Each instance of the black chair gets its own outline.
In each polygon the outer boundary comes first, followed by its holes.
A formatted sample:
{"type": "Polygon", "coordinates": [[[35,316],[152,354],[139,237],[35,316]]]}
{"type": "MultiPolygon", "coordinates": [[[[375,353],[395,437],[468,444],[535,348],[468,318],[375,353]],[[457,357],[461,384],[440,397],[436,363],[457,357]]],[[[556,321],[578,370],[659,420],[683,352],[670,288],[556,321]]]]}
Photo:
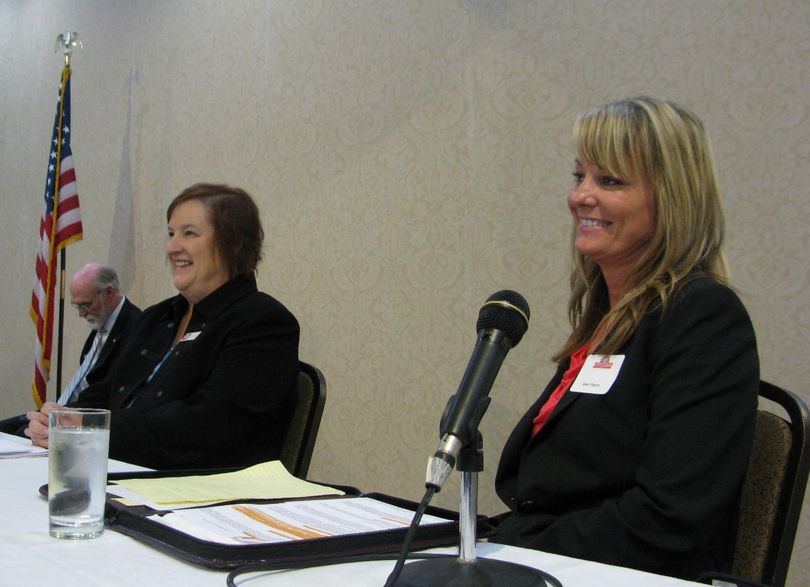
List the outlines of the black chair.
{"type": "Polygon", "coordinates": [[[327,387],[322,372],[314,366],[304,362],[299,362],[299,372],[296,385],[297,403],[282,449],[280,460],[291,474],[302,479],[306,478],[325,404],[327,387]]]}
{"type": "Polygon", "coordinates": [[[762,380],[759,393],[760,397],[775,403],[786,413],[786,418],[760,407],[757,415],[753,448],[742,490],[732,570],[732,575],[706,574],[701,576],[702,582],[721,581],[742,587],[784,587],[810,469],[810,451],[807,446],[810,435],[810,415],[804,401],[794,394],[762,380]]]}

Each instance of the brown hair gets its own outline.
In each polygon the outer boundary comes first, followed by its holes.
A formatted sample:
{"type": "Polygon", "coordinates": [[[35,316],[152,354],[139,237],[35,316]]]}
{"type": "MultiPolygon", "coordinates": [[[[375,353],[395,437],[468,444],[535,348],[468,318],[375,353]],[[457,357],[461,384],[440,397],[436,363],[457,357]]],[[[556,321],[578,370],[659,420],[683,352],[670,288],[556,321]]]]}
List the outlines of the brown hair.
{"type": "Polygon", "coordinates": [[[214,237],[217,250],[223,257],[229,270],[230,278],[243,275],[255,275],[258,264],[261,260],[264,235],[258,208],[252,198],[244,190],[221,184],[198,183],[186,189],[173,199],[167,210],[167,222],[170,221],[173,212],[178,205],[193,200],[201,201],[206,207],[210,221],[214,229],[214,237]]]}

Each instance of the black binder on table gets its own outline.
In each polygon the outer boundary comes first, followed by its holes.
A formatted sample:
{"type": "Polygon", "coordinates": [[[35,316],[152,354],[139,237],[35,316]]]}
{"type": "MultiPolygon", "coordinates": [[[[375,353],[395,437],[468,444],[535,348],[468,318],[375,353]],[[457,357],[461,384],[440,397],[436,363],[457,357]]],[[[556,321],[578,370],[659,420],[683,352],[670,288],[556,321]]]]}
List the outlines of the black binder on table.
{"type": "MultiPolygon", "coordinates": [[[[149,519],[158,512],[145,506],[126,506],[108,496],[105,513],[105,523],[108,528],[131,537],[175,557],[204,567],[226,570],[260,562],[285,563],[315,561],[327,558],[354,556],[368,554],[399,553],[407,528],[371,532],[321,538],[312,538],[278,543],[233,545],[213,542],[194,537],[149,519]]],[[[447,519],[447,523],[420,526],[417,531],[412,550],[457,544],[459,534],[458,513],[429,506],[425,513],[447,519]]],[[[346,496],[334,496],[329,499],[350,499],[361,496],[368,497],[415,512],[418,506],[415,502],[378,493],[362,493],[355,488],[330,484],[324,484],[344,491],[346,496]]],[[[222,473],[223,470],[194,471],[157,471],[108,474],[108,483],[118,479],[148,478],[222,473]]],[[[494,535],[494,528],[486,517],[480,516],[477,522],[477,536],[481,538],[494,535]]],[[[291,500],[248,500],[226,503],[277,503],[291,500]]],[[[325,499],[321,496],[316,498],[294,498],[298,499],[325,499]]]]}

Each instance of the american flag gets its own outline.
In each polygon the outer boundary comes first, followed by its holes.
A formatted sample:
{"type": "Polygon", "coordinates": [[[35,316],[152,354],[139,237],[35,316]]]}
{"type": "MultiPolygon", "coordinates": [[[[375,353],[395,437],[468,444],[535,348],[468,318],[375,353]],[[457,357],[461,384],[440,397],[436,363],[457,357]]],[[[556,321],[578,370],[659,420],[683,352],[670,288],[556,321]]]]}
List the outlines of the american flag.
{"type": "Polygon", "coordinates": [[[77,188],[70,144],[70,68],[66,66],[62,73],[50,152],[44,198],[44,211],[41,219],[30,315],[36,327],[37,340],[35,346],[35,369],[32,391],[37,408],[46,400],[47,383],[49,378],[51,353],[53,344],[53,330],[56,277],[57,253],[67,245],[82,238],[82,229],[77,188]]]}

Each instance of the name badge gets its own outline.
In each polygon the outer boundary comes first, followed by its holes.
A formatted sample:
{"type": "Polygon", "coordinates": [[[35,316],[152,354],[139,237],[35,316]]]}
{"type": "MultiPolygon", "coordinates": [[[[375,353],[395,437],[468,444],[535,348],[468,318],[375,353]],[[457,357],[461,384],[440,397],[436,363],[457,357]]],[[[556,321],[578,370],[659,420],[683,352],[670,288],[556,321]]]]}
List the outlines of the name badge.
{"type": "Polygon", "coordinates": [[[625,356],[621,355],[589,355],[570,389],[573,392],[603,395],[608,392],[618,375],[625,356]]]}
{"type": "Polygon", "coordinates": [[[195,332],[191,332],[187,333],[181,338],[179,342],[182,342],[191,341],[197,338],[201,333],[201,331],[197,331],[195,332]]]}

